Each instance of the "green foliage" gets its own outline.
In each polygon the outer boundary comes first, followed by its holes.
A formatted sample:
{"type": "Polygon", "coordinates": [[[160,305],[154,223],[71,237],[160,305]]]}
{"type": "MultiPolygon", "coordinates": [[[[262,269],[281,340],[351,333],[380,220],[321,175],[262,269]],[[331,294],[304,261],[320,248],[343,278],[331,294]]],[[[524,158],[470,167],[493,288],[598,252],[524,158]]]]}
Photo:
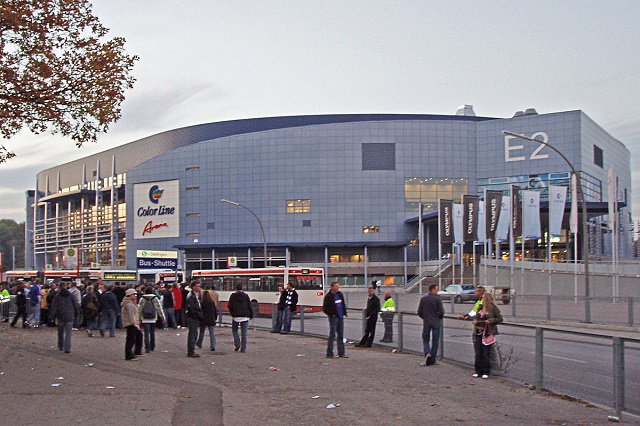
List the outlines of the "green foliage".
{"type": "MultiPolygon", "coordinates": [[[[95,142],[99,133],[106,132],[110,123],[116,122],[121,116],[120,106],[124,99],[124,90],[132,88],[135,80],[130,74],[137,56],[127,55],[124,49],[125,39],[121,37],[106,38],[108,31],[93,14],[89,0],[3,0],[0,4],[0,133],[5,139],[14,136],[24,127],[37,134],[48,131],[70,137],[78,147],[89,141],[95,142]]],[[[0,164],[15,155],[0,144],[0,164]]]]}
{"type": "Polygon", "coordinates": [[[25,223],[18,223],[10,219],[0,219],[0,251],[2,255],[3,271],[11,270],[13,266],[13,260],[12,247],[15,247],[16,263],[16,268],[23,268],[25,264],[24,259],[24,245],[25,223]]]}

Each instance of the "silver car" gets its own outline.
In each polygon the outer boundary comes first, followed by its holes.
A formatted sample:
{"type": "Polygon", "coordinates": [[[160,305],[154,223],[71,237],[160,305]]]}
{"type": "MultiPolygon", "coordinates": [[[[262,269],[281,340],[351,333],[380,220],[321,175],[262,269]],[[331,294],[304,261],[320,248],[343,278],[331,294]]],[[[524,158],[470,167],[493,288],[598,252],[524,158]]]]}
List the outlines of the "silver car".
{"type": "Polygon", "coordinates": [[[469,301],[475,302],[477,300],[475,295],[476,287],[471,284],[452,284],[437,293],[440,299],[444,301],[449,301],[453,297],[455,303],[461,303],[469,301]]]}

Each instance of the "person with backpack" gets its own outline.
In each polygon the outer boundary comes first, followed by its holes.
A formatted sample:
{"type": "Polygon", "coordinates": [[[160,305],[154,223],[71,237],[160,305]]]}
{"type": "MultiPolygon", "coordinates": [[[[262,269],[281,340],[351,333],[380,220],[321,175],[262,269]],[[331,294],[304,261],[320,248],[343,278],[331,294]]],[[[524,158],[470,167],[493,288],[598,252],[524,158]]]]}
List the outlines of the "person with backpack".
{"type": "Polygon", "coordinates": [[[155,348],[155,328],[159,317],[163,323],[166,319],[158,298],[154,292],[152,286],[146,286],[143,295],[139,301],[139,317],[142,327],[144,335],[144,348],[146,353],[153,352],[155,348]]]}
{"type": "Polygon", "coordinates": [[[97,330],[98,328],[99,301],[94,291],[93,285],[89,285],[86,289],[86,293],[83,297],[81,303],[81,310],[86,321],[86,324],[88,337],[93,337],[93,330],[97,330]]]}

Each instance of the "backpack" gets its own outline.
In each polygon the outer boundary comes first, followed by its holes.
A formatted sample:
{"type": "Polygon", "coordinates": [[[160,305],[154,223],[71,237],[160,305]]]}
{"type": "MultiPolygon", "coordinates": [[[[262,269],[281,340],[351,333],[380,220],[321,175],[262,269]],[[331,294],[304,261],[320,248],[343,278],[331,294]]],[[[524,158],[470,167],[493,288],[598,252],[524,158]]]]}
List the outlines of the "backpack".
{"type": "Polygon", "coordinates": [[[89,318],[94,318],[98,313],[98,308],[94,301],[95,301],[95,296],[92,297],[87,295],[88,301],[85,308],[86,312],[86,316],[89,318]]]}
{"type": "Polygon", "coordinates": [[[142,308],[142,318],[145,319],[155,319],[157,314],[155,305],[154,304],[154,299],[153,297],[151,298],[145,298],[146,300],[143,307],[142,308]]]}

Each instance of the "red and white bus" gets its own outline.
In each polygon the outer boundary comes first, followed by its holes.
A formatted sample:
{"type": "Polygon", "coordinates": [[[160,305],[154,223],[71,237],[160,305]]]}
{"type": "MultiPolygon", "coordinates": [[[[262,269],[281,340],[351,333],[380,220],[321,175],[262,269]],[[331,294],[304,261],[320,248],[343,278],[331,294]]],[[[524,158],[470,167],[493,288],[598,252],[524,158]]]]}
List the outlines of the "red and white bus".
{"type": "Polygon", "coordinates": [[[272,311],[272,305],[277,303],[279,299],[279,286],[286,287],[286,283],[292,283],[298,294],[298,305],[304,306],[306,312],[316,312],[321,311],[325,291],[324,272],[323,268],[308,268],[297,266],[293,267],[275,267],[244,269],[192,270],[192,279],[200,281],[204,290],[208,286],[213,285],[218,293],[222,308],[226,310],[229,297],[235,290],[237,284],[242,284],[244,290],[249,296],[255,313],[271,315],[272,311]]]}
{"type": "Polygon", "coordinates": [[[35,270],[12,270],[8,271],[4,274],[4,278],[8,283],[13,283],[21,281],[33,281],[37,278],[42,278],[42,272],[35,270]]]}

